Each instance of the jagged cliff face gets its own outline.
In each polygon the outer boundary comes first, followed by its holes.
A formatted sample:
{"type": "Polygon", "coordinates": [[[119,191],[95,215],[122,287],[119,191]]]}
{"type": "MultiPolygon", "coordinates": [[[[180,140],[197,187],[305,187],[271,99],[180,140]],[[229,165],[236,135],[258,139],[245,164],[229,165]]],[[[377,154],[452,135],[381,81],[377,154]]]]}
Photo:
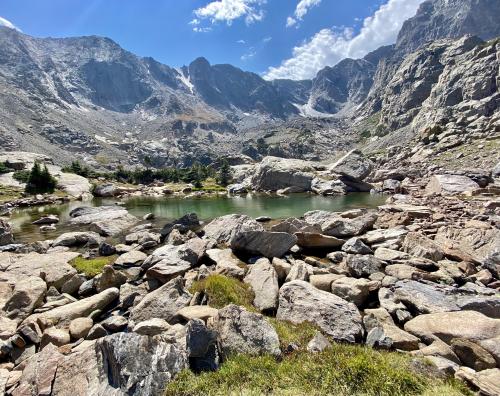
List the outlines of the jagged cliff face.
{"type": "Polygon", "coordinates": [[[325,159],[359,140],[359,130],[352,126],[376,113],[379,135],[387,135],[378,144],[388,144],[391,138],[399,143],[402,130],[406,137],[435,124],[457,123],[466,127],[459,114],[473,114],[486,120],[483,124],[490,125],[498,109],[498,45],[480,40],[500,36],[500,2],[496,0],[428,0],[422,4],[416,16],[405,23],[395,45],[382,47],[360,59],[346,59],[334,66],[322,69],[313,80],[299,81],[284,80],[266,81],[256,74],[243,71],[230,65],[211,65],[205,58],[198,58],[189,65],[176,70],[151,58],[141,58],[124,50],[110,39],[95,37],[60,39],[37,39],[0,26],[0,146],[5,149],[32,151],[49,154],[59,162],[68,162],[77,156],[96,166],[115,166],[119,163],[138,164],[148,155],[155,165],[188,165],[195,161],[210,162],[222,155],[249,155],[256,160],[265,154],[313,159],[325,159]],[[322,123],[295,120],[324,118],[322,123]],[[346,131],[340,139],[338,134],[340,128],[346,131]],[[480,37],[462,38],[469,33],[480,37]]]}
{"type": "Polygon", "coordinates": [[[416,15],[405,22],[399,34],[393,51],[381,60],[375,75],[372,87],[359,113],[366,116],[382,110],[383,92],[391,79],[407,56],[430,42],[445,38],[458,38],[468,34],[477,36],[484,40],[488,40],[500,36],[500,2],[496,0],[426,0],[419,8],[416,15]]]}

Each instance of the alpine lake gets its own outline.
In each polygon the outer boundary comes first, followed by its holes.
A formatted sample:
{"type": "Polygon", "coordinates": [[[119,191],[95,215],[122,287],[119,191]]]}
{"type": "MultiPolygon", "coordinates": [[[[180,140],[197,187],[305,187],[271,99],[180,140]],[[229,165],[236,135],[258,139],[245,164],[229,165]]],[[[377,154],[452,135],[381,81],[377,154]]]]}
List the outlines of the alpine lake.
{"type": "Polygon", "coordinates": [[[71,210],[83,206],[121,205],[132,214],[140,218],[149,213],[154,213],[154,225],[159,227],[188,213],[196,213],[201,221],[207,222],[217,217],[233,213],[244,214],[254,218],[261,216],[267,216],[275,220],[291,217],[300,217],[308,211],[319,210],[338,212],[359,208],[375,208],[385,203],[386,196],[380,194],[358,193],[353,193],[342,196],[334,196],[328,197],[305,193],[303,194],[292,194],[284,196],[273,194],[248,194],[240,196],[213,196],[191,197],[187,196],[159,197],[132,197],[124,199],[97,198],[86,202],[75,201],[64,204],[40,206],[13,210],[10,220],[17,243],[26,243],[48,239],[52,239],[65,232],[74,231],[82,231],[82,227],[69,224],[71,210]],[[48,213],[59,216],[60,221],[57,225],[57,231],[41,232],[38,226],[31,223],[48,213]]]}

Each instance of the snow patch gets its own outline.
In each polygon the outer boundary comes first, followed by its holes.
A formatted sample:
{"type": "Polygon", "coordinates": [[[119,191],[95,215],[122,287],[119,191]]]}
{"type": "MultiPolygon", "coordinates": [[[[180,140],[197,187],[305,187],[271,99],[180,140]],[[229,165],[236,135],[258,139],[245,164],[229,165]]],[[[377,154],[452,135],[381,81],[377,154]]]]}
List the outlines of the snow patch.
{"type": "Polygon", "coordinates": [[[336,116],[332,114],[324,113],[320,112],[312,108],[311,104],[308,101],[306,104],[302,105],[295,103],[292,104],[300,111],[299,115],[302,117],[312,117],[327,118],[331,118],[336,116]]]}
{"type": "Polygon", "coordinates": [[[189,90],[191,94],[194,94],[194,85],[191,83],[190,78],[189,76],[186,77],[183,72],[182,69],[178,68],[176,68],[177,73],[178,71],[177,79],[179,79],[189,90]]]}

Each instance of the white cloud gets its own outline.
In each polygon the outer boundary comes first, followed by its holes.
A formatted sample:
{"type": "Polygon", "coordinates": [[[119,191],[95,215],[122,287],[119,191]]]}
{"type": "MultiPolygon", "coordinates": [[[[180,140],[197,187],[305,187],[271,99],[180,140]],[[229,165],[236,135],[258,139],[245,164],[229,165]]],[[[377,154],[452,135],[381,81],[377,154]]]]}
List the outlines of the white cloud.
{"type": "Polygon", "coordinates": [[[193,31],[197,33],[204,33],[209,32],[213,29],[210,27],[199,27],[195,26],[194,28],[193,26],[193,31]]]}
{"type": "Polygon", "coordinates": [[[256,48],[251,47],[247,53],[244,54],[239,58],[243,61],[247,61],[254,57],[257,53],[258,52],[254,49],[256,48]]]}
{"type": "Polygon", "coordinates": [[[299,21],[301,21],[308,12],[310,8],[311,8],[320,4],[322,0],[300,0],[296,7],[294,14],[294,17],[288,17],[286,23],[286,27],[290,27],[294,25],[299,21]]]}
{"type": "Polygon", "coordinates": [[[231,24],[233,20],[243,17],[245,18],[245,22],[248,24],[262,20],[264,16],[264,11],[259,7],[266,4],[266,0],[218,0],[216,1],[212,1],[205,6],[194,10],[194,13],[198,20],[209,19],[211,23],[224,22],[231,24]]]}
{"type": "Polygon", "coordinates": [[[18,28],[8,20],[2,17],[0,17],[0,26],[4,26],[9,28],[14,29],[20,32],[22,31],[18,28]]]}
{"type": "Polygon", "coordinates": [[[246,44],[246,41],[242,39],[241,39],[237,41],[237,43],[242,44],[246,44]]]}
{"type": "Polygon", "coordinates": [[[268,43],[273,39],[271,38],[273,37],[269,36],[262,39],[263,43],[268,43]]]}
{"type": "Polygon", "coordinates": [[[383,5],[371,16],[364,19],[362,28],[357,35],[353,35],[353,28],[335,29],[322,29],[308,41],[293,49],[293,57],[283,61],[279,67],[270,67],[263,77],[267,79],[287,78],[294,79],[306,79],[314,77],[319,70],[326,66],[333,66],[346,57],[360,58],[381,46],[394,43],[403,22],[414,15],[418,7],[424,0],[389,0],[383,5]]]}

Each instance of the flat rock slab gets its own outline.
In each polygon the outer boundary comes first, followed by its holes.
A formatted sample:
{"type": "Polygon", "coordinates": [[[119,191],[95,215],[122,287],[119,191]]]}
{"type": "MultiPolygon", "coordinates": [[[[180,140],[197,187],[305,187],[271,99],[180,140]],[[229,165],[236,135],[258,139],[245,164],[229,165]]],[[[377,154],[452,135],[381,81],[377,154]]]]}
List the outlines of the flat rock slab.
{"type": "Polygon", "coordinates": [[[323,235],[319,233],[301,232],[296,232],[295,235],[297,238],[297,245],[304,248],[332,248],[339,247],[343,245],[345,241],[332,236],[323,235]]]}
{"type": "Polygon", "coordinates": [[[40,314],[34,314],[27,318],[25,322],[36,322],[36,320],[41,319],[51,322],[55,325],[62,326],[68,326],[72,320],[81,317],[86,317],[96,310],[103,310],[114,301],[118,299],[119,295],[119,290],[116,288],[110,288],[98,294],[51,310],[40,314]]]}
{"type": "Polygon", "coordinates": [[[462,338],[473,341],[479,341],[494,338],[500,336],[500,319],[490,318],[478,312],[470,311],[459,311],[455,312],[448,312],[420,315],[413,319],[407,322],[404,326],[404,330],[424,340],[432,341],[438,338],[449,344],[453,338],[462,338]]]}
{"type": "Polygon", "coordinates": [[[301,323],[307,321],[316,325],[326,334],[338,341],[353,342],[360,340],[363,334],[363,330],[362,321],[360,313],[355,305],[341,298],[330,293],[319,290],[310,284],[304,281],[297,280],[284,284],[280,290],[279,297],[279,307],[277,313],[277,318],[281,320],[285,320],[295,323],[301,323]]]}
{"type": "Polygon", "coordinates": [[[0,254],[0,268],[5,274],[13,278],[20,278],[34,276],[42,278],[46,282],[48,287],[53,286],[60,290],[63,284],[74,276],[78,272],[68,263],[81,254],[74,252],[61,252],[40,254],[34,252],[27,254],[17,254],[4,252],[0,254]]]}
{"type": "Polygon", "coordinates": [[[281,257],[290,250],[291,247],[295,245],[297,241],[297,237],[294,235],[279,232],[257,231],[245,231],[235,234],[231,241],[231,249],[238,251],[243,251],[250,254],[262,255],[268,258],[281,257]]]}

